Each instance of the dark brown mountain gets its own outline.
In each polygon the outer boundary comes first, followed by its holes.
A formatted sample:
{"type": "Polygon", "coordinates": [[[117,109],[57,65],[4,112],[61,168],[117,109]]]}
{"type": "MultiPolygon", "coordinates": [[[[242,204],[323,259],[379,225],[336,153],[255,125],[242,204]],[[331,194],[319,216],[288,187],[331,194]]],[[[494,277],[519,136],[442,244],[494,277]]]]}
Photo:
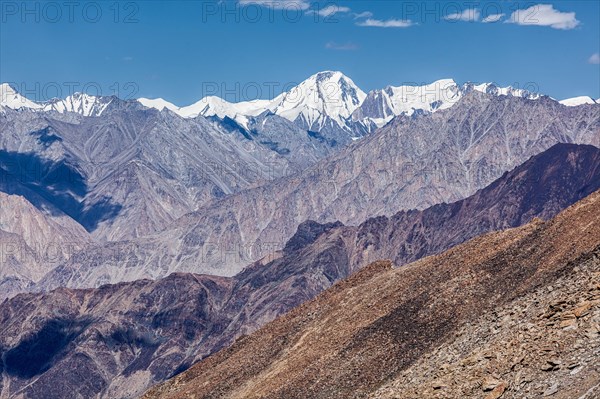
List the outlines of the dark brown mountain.
{"type": "Polygon", "coordinates": [[[226,278],[197,276],[189,274],[172,276],[156,282],[146,280],[103,287],[91,290],[76,290],[60,289],[44,295],[22,294],[0,305],[2,364],[4,379],[0,384],[3,396],[21,396],[29,398],[90,398],[99,395],[110,398],[136,397],[141,387],[170,377],[185,359],[188,351],[198,352],[207,336],[217,336],[224,327],[219,325],[218,313],[229,296],[233,282],[226,278]]]}
{"type": "Polygon", "coordinates": [[[242,339],[146,394],[145,399],[162,398],[365,398],[370,396],[393,398],[500,398],[547,397],[574,398],[597,397],[600,374],[597,361],[600,345],[600,192],[596,192],[563,212],[549,222],[535,221],[522,227],[481,236],[446,252],[394,269],[390,261],[376,262],[249,336],[242,339]]]}
{"type": "Polygon", "coordinates": [[[47,294],[22,294],[0,305],[0,347],[3,353],[4,365],[2,394],[32,396],[43,392],[47,398],[70,398],[75,391],[85,397],[135,397],[152,384],[163,380],[259,328],[284,313],[309,300],[357,270],[372,256],[401,259],[403,244],[400,240],[407,231],[416,232],[406,237],[422,249],[411,255],[415,257],[435,253],[490,229],[520,225],[535,217],[549,217],[600,187],[600,150],[592,146],[559,145],[535,157],[467,200],[431,208],[422,212],[402,212],[390,219],[380,218],[369,220],[359,227],[345,227],[339,223],[323,224],[309,222],[303,223],[284,249],[250,266],[232,279],[185,274],[175,274],[156,282],[145,280],[86,290],[59,289],[47,294]],[[446,234],[437,233],[437,229],[446,229],[446,234]],[[40,348],[53,347],[52,352],[40,348]]]}

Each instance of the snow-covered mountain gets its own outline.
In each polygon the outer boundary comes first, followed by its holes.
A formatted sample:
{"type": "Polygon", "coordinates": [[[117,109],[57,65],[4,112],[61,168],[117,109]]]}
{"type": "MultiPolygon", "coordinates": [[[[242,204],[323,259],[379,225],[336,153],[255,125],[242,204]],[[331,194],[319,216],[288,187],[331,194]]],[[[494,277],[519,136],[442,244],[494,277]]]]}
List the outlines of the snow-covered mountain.
{"type": "Polygon", "coordinates": [[[276,114],[285,118],[303,125],[307,129],[313,131],[319,131],[329,122],[333,121],[341,128],[348,128],[348,121],[352,113],[364,102],[366,95],[352,80],[339,72],[327,71],[315,74],[289,91],[280,95],[271,102],[269,109],[276,114]]]}
{"type": "Polygon", "coordinates": [[[577,106],[587,104],[600,104],[600,99],[596,100],[595,100],[588,96],[579,96],[581,97],[576,97],[567,99],[560,101],[560,103],[566,106],[577,106]]]}
{"type": "MultiPolygon", "coordinates": [[[[511,87],[501,87],[493,83],[476,84],[472,83],[460,84],[451,79],[442,79],[429,84],[393,86],[365,93],[348,77],[338,71],[324,71],[313,75],[293,88],[271,100],[257,100],[233,103],[215,96],[208,96],[189,106],[180,107],[161,98],[153,99],[141,98],[136,101],[144,107],[162,111],[166,109],[184,118],[213,117],[223,120],[228,118],[247,130],[260,115],[265,113],[277,115],[292,122],[305,131],[324,133],[324,137],[333,142],[344,142],[368,133],[387,124],[394,118],[401,115],[411,116],[416,113],[430,113],[452,107],[467,93],[474,90],[496,96],[520,97],[535,100],[542,97],[538,94],[511,87]]],[[[21,95],[9,84],[1,84],[0,89],[0,108],[29,109],[40,111],[75,112],[85,116],[100,116],[115,98],[111,97],[98,97],[77,93],[63,100],[57,99],[41,103],[34,102],[21,95]]],[[[600,103],[590,97],[585,96],[560,101],[562,105],[571,106],[600,103]]]]}
{"type": "Polygon", "coordinates": [[[337,71],[324,71],[310,77],[290,90],[281,94],[272,100],[258,100],[246,102],[232,103],[214,96],[204,98],[192,105],[179,108],[161,99],[153,100],[142,99],[138,100],[142,105],[161,110],[166,108],[186,118],[215,116],[222,119],[228,117],[247,129],[250,120],[265,112],[270,112],[293,122],[303,129],[315,132],[328,131],[330,136],[337,140],[343,139],[340,131],[349,137],[360,136],[386,124],[395,117],[402,115],[411,115],[417,112],[433,112],[451,107],[469,91],[474,90],[497,96],[511,96],[536,99],[541,95],[510,87],[501,87],[491,83],[476,84],[468,83],[461,85],[450,79],[442,79],[429,84],[419,85],[388,86],[384,89],[371,91],[367,95],[348,77],[337,71]]]}
{"type": "MultiPolygon", "coordinates": [[[[326,71],[315,74],[290,90],[281,94],[272,100],[259,100],[247,102],[231,103],[218,97],[207,97],[192,105],[180,108],[170,109],[183,117],[214,116],[222,119],[226,117],[234,120],[246,129],[250,120],[265,112],[270,112],[293,122],[303,129],[316,132],[327,131],[337,140],[341,139],[340,131],[346,132],[346,136],[360,136],[386,124],[394,118],[401,115],[412,115],[416,112],[430,113],[451,107],[467,93],[473,90],[497,96],[511,96],[537,100],[541,95],[512,87],[501,87],[493,83],[475,84],[471,83],[459,84],[451,79],[442,79],[429,84],[417,85],[389,86],[384,89],[371,91],[367,95],[349,78],[339,71],[326,71]]],[[[143,98],[140,102],[145,106],[159,109],[167,108],[159,98],[154,105],[143,98]]]]}
{"type": "Polygon", "coordinates": [[[64,99],[54,99],[42,104],[44,111],[55,111],[61,113],[72,112],[80,114],[84,116],[100,116],[114,99],[114,97],[93,96],[83,93],[74,93],[74,94],[64,99]]]}
{"type": "Polygon", "coordinates": [[[4,84],[0,84],[0,108],[5,107],[16,110],[21,109],[42,109],[43,106],[28,99],[20,94],[19,94],[17,90],[7,83],[2,83],[4,84]]]}
{"type": "Polygon", "coordinates": [[[215,96],[208,96],[193,104],[185,107],[177,107],[167,101],[160,99],[153,100],[143,99],[138,100],[142,105],[160,110],[167,108],[185,118],[193,118],[199,116],[215,116],[222,119],[226,117],[233,119],[244,127],[248,127],[248,119],[259,115],[265,112],[270,112],[296,123],[307,130],[320,131],[329,123],[334,123],[338,128],[349,129],[348,122],[351,115],[364,101],[366,94],[349,78],[340,72],[326,71],[315,74],[295,87],[271,100],[260,100],[232,103],[215,96]]]}
{"type": "Polygon", "coordinates": [[[523,89],[513,88],[512,86],[502,87],[498,86],[493,83],[486,83],[475,85],[471,83],[468,83],[463,86],[463,91],[467,92],[471,89],[481,92],[497,96],[508,96],[525,98],[533,100],[540,98],[540,94],[531,92],[523,89]]]}
{"type": "Polygon", "coordinates": [[[406,85],[395,87],[389,85],[386,89],[370,91],[365,100],[352,116],[355,122],[361,122],[367,125],[371,124],[377,127],[381,127],[397,116],[404,114],[409,116],[418,111],[433,112],[437,110],[451,107],[461,96],[460,86],[451,79],[444,79],[425,85],[406,85]]]}
{"type": "Polygon", "coordinates": [[[38,111],[55,111],[61,113],[72,112],[80,114],[84,116],[99,116],[105,111],[107,107],[114,99],[114,97],[109,97],[93,96],[83,93],[76,93],[63,99],[54,99],[44,102],[35,102],[28,99],[9,84],[4,83],[0,85],[0,110],[4,107],[9,108],[14,110],[27,109],[38,111]]]}
{"type": "Polygon", "coordinates": [[[371,91],[361,106],[351,115],[354,122],[362,124],[368,132],[387,124],[394,118],[400,115],[410,116],[417,112],[423,112],[430,113],[449,108],[455,104],[467,93],[473,90],[496,96],[508,96],[532,99],[538,99],[541,95],[521,89],[517,89],[510,86],[506,87],[500,87],[492,83],[485,83],[476,85],[472,83],[467,83],[460,85],[451,79],[441,79],[430,84],[418,85],[405,85],[396,87],[390,86],[384,89],[371,91]]]}
{"type": "Polygon", "coordinates": [[[153,108],[162,111],[163,109],[167,109],[176,113],[180,108],[173,104],[161,98],[155,99],[140,98],[136,100],[145,107],[148,108],[153,108]]]}
{"type": "Polygon", "coordinates": [[[248,117],[257,116],[269,108],[270,101],[266,100],[258,100],[234,103],[229,102],[216,96],[210,96],[204,98],[197,102],[187,107],[180,108],[176,113],[185,118],[193,118],[199,116],[210,117],[215,116],[221,119],[229,118],[235,121],[247,129],[248,127],[248,117]]]}

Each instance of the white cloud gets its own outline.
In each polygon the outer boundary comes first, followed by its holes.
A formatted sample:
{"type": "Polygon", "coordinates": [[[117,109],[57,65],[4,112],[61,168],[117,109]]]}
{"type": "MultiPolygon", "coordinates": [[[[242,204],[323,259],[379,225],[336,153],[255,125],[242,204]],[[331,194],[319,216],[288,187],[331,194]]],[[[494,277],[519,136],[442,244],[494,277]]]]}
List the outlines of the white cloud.
{"type": "Polygon", "coordinates": [[[549,4],[539,4],[531,7],[513,12],[510,18],[507,22],[522,25],[547,26],[556,29],[562,29],[564,30],[573,29],[581,23],[576,18],[575,12],[561,12],[553,8],[553,6],[549,4]]]}
{"type": "Polygon", "coordinates": [[[256,5],[269,8],[275,9],[298,10],[305,10],[309,9],[310,5],[307,0],[238,0],[240,5],[244,6],[247,5],[256,5]]]}
{"type": "Polygon", "coordinates": [[[493,14],[489,15],[481,21],[484,23],[492,23],[497,22],[505,16],[505,14],[501,13],[499,14],[493,14]]]}
{"type": "Polygon", "coordinates": [[[369,11],[365,11],[360,13],[355,13],[354,15],[354,19],[370,18],[373,17],[373,13],[369,11]]]}
{"type": "Polygon", "coordinates": [[[324,46],[328,49],[343,51],[353,51],[358,49],[358,46],[355,44],[350,42],[343,44],[339,44],[335,42],[329,42],[324,46]]]}
{"type": "Polygon", "coordinates": [[[594,53],[596,54],[592,54],[588,60],[589,63],[592,64],[596,64],[596,65],[600,64],[600,54],[598,53],[594,53]]]}
{"type": "Polygon", "coordinates": [[[347,13],[351,11],[351,9],[347,7],[342,7],[335,5],[331,5],[322,9],[316,10],[314,12],[323,17],[330,17],[338,13],[347,13]]]}
{"type": "Polygon", "coordinates": [[[414,25],[414,23],[410,20],[388,19],[390,20],[380,20],[369,18],[367,20],[359,22],[355,25],[366,27],[370,27],[393,28],[406,28],[414,25]]]}
{"type": "Polygon", "coordinates": [[[450,14],[443,18],[449,21],[464,21],[471,22],[478,21],[480,16],[480,11],[477,9],[471,8],[473,9],[466,9],[461,12],[450,14]]]}

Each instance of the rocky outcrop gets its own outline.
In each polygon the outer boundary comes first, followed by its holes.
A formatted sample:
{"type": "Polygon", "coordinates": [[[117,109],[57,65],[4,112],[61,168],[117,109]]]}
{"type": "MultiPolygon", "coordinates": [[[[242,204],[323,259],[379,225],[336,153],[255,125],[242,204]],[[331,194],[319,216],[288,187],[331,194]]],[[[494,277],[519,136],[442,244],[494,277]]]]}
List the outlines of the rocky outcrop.
{"type": "MultiPolygon", "coordinates": [[[[455,397],[452,393],[465,392],[472,397],[497,398],[528,386],[531,395],[555,394],[562,387],[575,398],[597,389],[597,373],[598,333],[595,325],[600,309],[595,302],[598,295],[596,274],[600,269],[600,192],[596,192],[561,213],[549,222],[535,221],[522,227],[481,236],[441,254],[423,259],[401,268],[392,268],[391,262],[377,262],[278,319],[147,393],[143,398],[356,398],[369,396],[386,383],[393,383],[389,397],[428,397],[427,392],[442,397],[455,397]],[[533,325],[529,329],[529,320],[541,324],[537,316],[545,317],[546,328],[569,335],[575,324],[583,326],[591,341],[580,341],[576,353],[570,353],[562,341],[553,342],[533,325]],[[497,344],[496,351],[473,359],[467,357],[469,352],[483,349],[476,340],[476,336],[497,344]],[[468,364],[478,364],[463,377],[452,366],[463,360],[468,364]],[[500,333],[516,347],[521,343],[525,359],[512,358],[518,351],[507,346],[500,333]],[[408,387],[392,382],[409,372],[408,387]],[[551,301],[568,295],[570,289],[576,294],[563,304],[551,301]],[[518,385],[507,372],[514,363],[513,378],[521,369],[518,385]],[[552,304],[553,313],[541,316],[539,310],[552,304]],[[505,317],[486,325],[495,312],[505,317]],[[466,376],[482,377],[474,387],[466,376]],[[533,379],[542,373],[555,373],[537,381],[533,379]],[[519,338],[520,334],[537,337],[541,340],[519,338]],[[582,368],[571,375],[569,367],[582,368]],[[512,362],[510,366],[501,366],[498,362],[512,362]],[[511,323],[520,327],[509,331],[511,323]],[[456,380],[447,379],[454,371],[456,380]],[[567,326],[566,319],[575,320],[567,326]]],[[[524,397],[522,391],[513,397],[524,397]]]]}

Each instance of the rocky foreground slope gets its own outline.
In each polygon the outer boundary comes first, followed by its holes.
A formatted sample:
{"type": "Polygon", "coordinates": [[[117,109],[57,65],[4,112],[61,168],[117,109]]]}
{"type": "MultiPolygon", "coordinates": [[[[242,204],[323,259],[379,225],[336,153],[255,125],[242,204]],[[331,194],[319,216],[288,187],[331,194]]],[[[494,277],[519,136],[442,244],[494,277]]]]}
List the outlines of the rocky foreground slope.
{"type": "Polygon", "coordinates": [[[499,306],[481,317],[475,324],[464,327],[446,344],[424,357],[373,393],[370,397],[379,399],[386,398],[497,398],[514,399],[548,397],[558,399],[592,399],[600,397],[600,272],[600,250],[599,249],[573,263],[566,274],[548,285],[542,285],[531,292],[503,306],[499,306]]]}
{"type": "Polygon", "coordinates": [[[46,398],[71,398],[74,393],[87,397],[136,397],[152,384],[162,381],[255,330],[302,303],[309,300],[360,268],[361,262],[376,254],[398,259],[404,247],[401,240],[413,242],[422,249],[410,256],[423,256],[434,253],[492,229],[520,225],[535,217],[548,218],[600,187],[600,150],[592,146],[558,145],[527,162],[470,198],[453,204],[433,207],[421,212],[411,212],[411,218],[400,217],[383,224],[380,219],[365,222],[368,228],[309,222],[302,224],[283,249],[248,267],[232,279],[179,273],[157,281],[145,280],[86,290],[58,289],[47,294],[20,295],[0,305],[0,351],[4,360],[2,395],[29,396],[44,394],[46,398]],[[424,242],[421,237],[432,236],[436,240],[424,242]],[[49,352],[42,350],[51,343],[55,348],[49,352]]]}
{"type": "Polygon", "coordinates": [[[381,388],[377,395],[388,397],[466,397],[481,398],[558,396],[565,398],[594,397],[599,379],[597,356],[600,346],[598,323],[600,316],[598,276],[600,269],[600,192],[596,192],[546,222],[536,220],[522,227],[481,236],[446,252],[394,269],[389,261],[376,262],[310,301],[147,393],[145,398],[365,398],[381,388]],[[457,369],[463,364],[468,368],[464,374],[457,369]]]}

